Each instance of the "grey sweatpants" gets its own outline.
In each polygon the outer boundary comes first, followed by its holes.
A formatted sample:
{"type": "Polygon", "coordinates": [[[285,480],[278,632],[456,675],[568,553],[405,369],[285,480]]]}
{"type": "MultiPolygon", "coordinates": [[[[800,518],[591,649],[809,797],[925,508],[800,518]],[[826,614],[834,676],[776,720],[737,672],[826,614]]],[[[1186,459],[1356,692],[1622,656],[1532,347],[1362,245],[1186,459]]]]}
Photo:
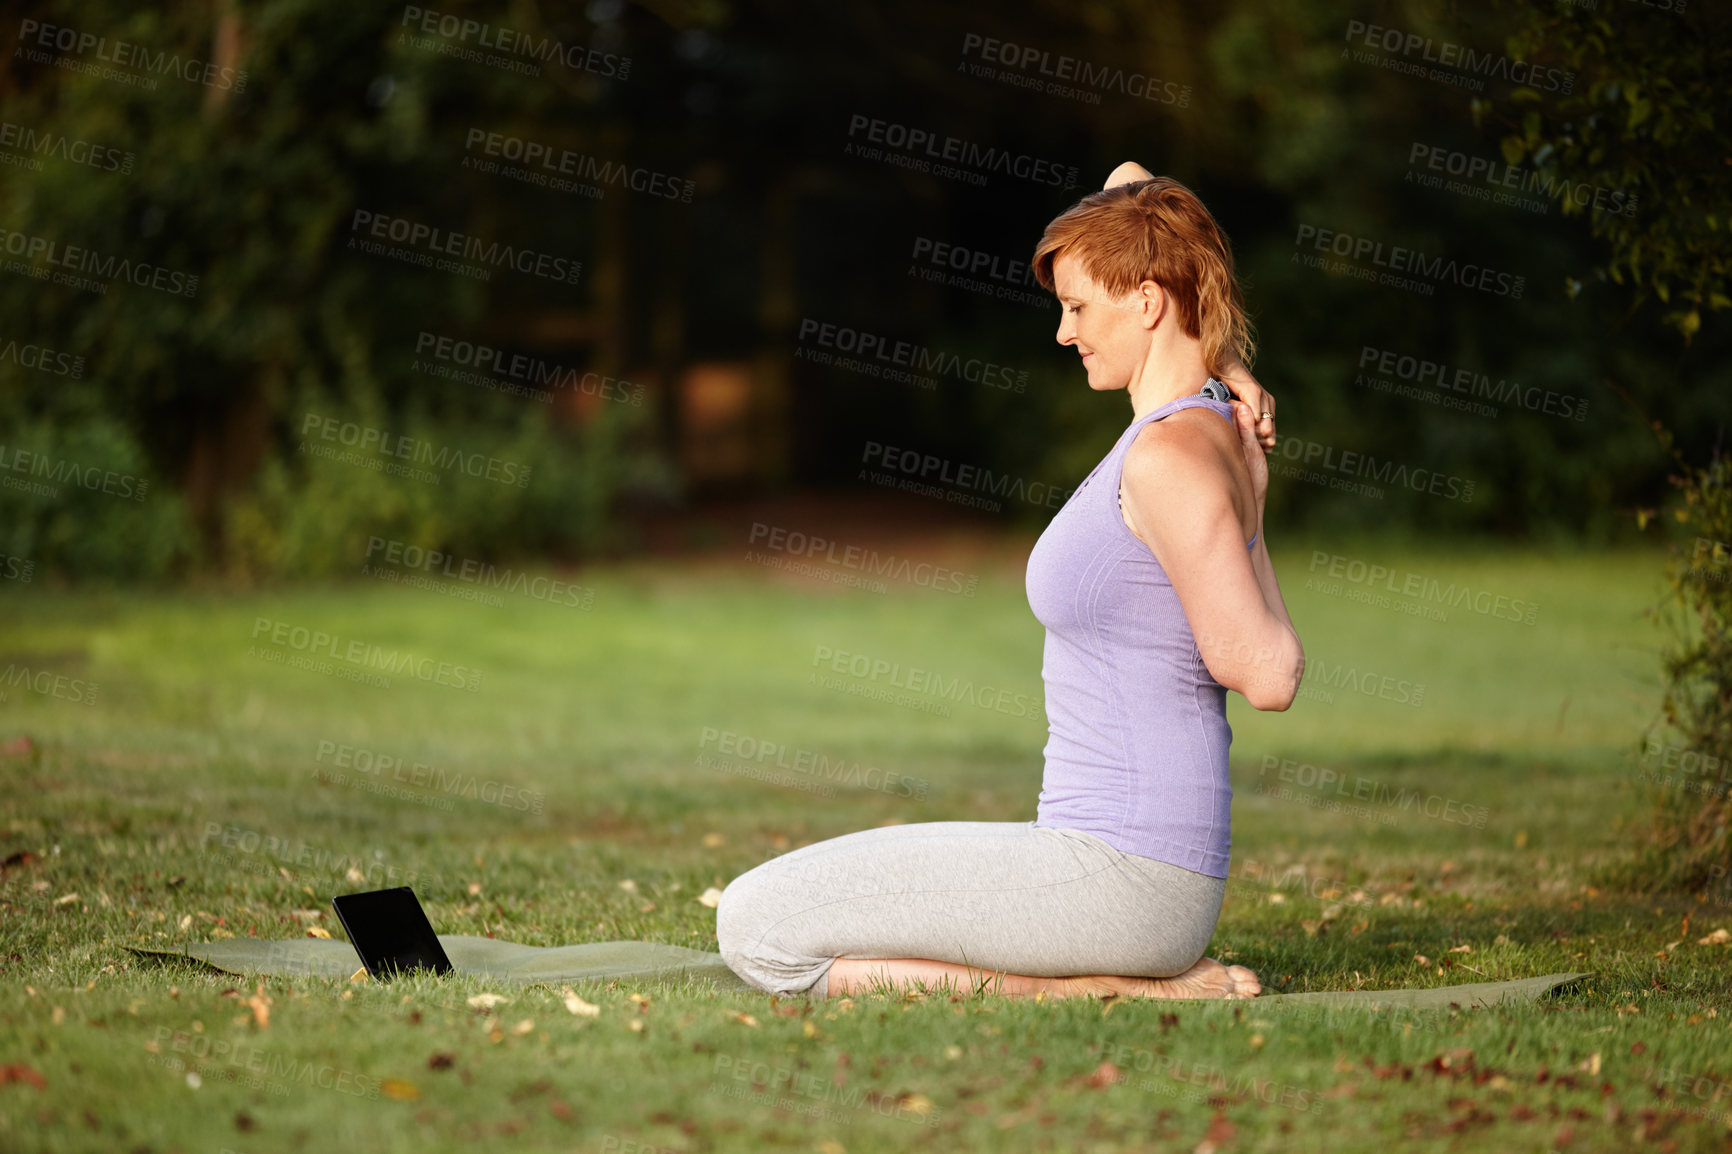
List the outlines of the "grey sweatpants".
{"type": "Polygon", "coordinates": [[[1031,822],[936,822],[872,828],[805,846],[756,866],[727,885],[717,906],[717,934],[722,958],[743,980],[769,993],[827,995],[828,968],[837,957],[928,959],[1039,977],[1097,974],[1160,977],[1183,973],[1204,955],[1225,897],[1226,880],[1117,850],[1090,832],[1040,827],[1031,822]]]}

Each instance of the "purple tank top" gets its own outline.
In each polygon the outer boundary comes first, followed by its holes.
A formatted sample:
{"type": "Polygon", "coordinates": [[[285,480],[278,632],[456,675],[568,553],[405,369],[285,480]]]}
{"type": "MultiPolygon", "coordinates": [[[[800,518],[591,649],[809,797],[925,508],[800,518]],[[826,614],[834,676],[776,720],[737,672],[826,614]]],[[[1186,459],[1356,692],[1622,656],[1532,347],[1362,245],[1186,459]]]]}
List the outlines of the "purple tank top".
{"type": "Polygon", "coordinates": [[[1217,878],[1228,877],[1231,791],[1228,776],[1228,751],[1232,735],[1225,713],[1225,689],[1210,675],[1170,580],[1149,549],[1123,522],[1118,502],[1124,455],[1145,424],[1187,408],[1208,406],[1233,421],[1231,405],[1201,396],[1179,398],[1135,420],[1048,525],[1031,552],[1025,579],[1030,608],[1046,630],[1042,667],[1050,734],[1035,825],[1080,830],[1095,834],[1124,853],[1156,859],[1217,878]]]}

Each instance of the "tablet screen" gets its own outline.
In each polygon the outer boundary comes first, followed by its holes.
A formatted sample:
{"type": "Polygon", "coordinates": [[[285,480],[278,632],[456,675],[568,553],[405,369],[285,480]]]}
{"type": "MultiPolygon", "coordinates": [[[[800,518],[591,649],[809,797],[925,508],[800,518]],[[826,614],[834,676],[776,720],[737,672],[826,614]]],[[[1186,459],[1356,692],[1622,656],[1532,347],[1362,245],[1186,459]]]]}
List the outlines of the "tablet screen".
{"type": "Polygon", "coordinates": [[[397,972],[424,969],[437,973],[450,972],[452,967],[411,887],[407,886],[335,897],[332,904],[371,978],[383,979],[397,972]]]}

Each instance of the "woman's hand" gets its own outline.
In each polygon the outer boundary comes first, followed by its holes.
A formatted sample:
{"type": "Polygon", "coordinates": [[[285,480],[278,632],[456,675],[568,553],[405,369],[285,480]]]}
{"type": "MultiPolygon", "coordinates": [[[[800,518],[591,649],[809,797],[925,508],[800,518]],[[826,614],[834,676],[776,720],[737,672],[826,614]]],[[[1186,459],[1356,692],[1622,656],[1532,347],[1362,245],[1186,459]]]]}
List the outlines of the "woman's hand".
{"type": "Polygon", "coordinates": [[[1256,432],[1256,425],[1249,406],[1242,403],[1234,403],[1234,417],[1253,491],[1259,531],[1261,531],[1269,473],[1266,457],[1267,450],[1262,446],[1256,432]]]}
{"type": "Polygon", "coordinates": [[[1265,453],[1272,452],[1276,443],[1274,414],[1276,406],[1273,396],[1261,387],[1243,364],[1234,358],[1219,377],[1241,399],[1233,402],[1236,420],[1241,409],[1249,416],[1255,429],[1255,439],[1265,453]]]}
{"type": "Polygon", "coordinates": [[[1116,167],[1107,179],[1102,189],[1109,189],[1121,184],[1151,179],[1154,175],[1135,162],[1127,161],[1116,167]]]}

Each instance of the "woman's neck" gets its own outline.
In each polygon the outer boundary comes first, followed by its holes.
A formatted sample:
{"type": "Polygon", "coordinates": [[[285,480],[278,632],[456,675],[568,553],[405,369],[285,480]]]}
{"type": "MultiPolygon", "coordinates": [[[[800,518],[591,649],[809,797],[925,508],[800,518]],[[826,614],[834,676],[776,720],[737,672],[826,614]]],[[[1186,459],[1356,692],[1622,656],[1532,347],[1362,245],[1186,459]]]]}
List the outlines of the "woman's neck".
{"type": "Polygon", "coordinates": [[[1179,340],[1160,342],[1152,346],[1141,370],[1127,386],[1133,409],[1133,419],[1139,419],[1181,397],[1197,394],[1210,376],[1202,355],[1200,343],[1194,339],[1180,336],[1179,340]]]}

